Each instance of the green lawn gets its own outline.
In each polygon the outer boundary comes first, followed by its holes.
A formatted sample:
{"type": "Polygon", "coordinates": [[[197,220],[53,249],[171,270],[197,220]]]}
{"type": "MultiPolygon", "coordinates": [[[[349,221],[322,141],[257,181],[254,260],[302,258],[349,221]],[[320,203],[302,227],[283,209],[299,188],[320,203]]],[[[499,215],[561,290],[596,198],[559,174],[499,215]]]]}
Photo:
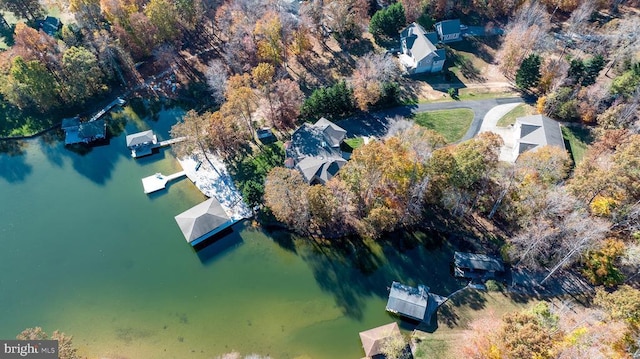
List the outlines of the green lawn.
{"type": "Polygon", "coordinates": [[[433,130],[443,135],[448,142],[454,142],[461,139],[469,128],[474,116],[473,110],[467,109],[452,109],[450,110],[442,110],[419,113],[414,116],[414,121],[419,125],[433,130]]]}
{"type": "Polygon", "coordinates": [[[437,328],[433,333],[429,332],[417,331],[414,336],[418,339],[416,359],[455,359],[460,357],[455,351],[465,339],[465,331],[468,327],[468,324],[474,320],[492,314],[499,318],[507,313],[521,310],[531,304],[529,303],[516,302],[508,296],[500,292],[484,292],[471,289],[466,289],[458,294],[437,310],[437,328]]]}
{"type": "Polygon", "coordinates": [[[534,114],[534,107],[530,105],[526,104],[520,104],[509,112],[498,121],[497,124],[498,127],[507,127],[510,125],[515,123],[516,118],[530,115],[534,114]]]}
{"type": "Polygon", "coordinates": [[[593,136],[590,130],[586,128],[575,126],[568,127],[566,126],[561,126],[562,131],[565,142],[567,149],[571,154],[575,164],[577,164],[583,159],[587,146],[593,142],[593,136]]]}
{"type": "Polygon", "coordinates": [[[354,150],[364,144],[364,139],[361,137],[357,137],[353,138],[348,138],[343,141],[350,146],[354,150]]]}

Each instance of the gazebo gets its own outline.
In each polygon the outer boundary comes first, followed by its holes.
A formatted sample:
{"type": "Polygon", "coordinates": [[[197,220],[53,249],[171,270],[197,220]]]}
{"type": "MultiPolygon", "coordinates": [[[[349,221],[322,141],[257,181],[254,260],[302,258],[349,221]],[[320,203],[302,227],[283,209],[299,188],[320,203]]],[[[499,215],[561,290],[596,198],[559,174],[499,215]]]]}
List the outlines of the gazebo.
{"type": "Polygon", "coordinates": [[[380,350],[381,350],[382,345],[387,338],[391,338],[395,336],[401,336],[401,333],[397,323],[393,321],[393,323],[388,324],[365,331],[359,333],[362,344],[366,357],[369,358],[382,354],[380,350]]]}

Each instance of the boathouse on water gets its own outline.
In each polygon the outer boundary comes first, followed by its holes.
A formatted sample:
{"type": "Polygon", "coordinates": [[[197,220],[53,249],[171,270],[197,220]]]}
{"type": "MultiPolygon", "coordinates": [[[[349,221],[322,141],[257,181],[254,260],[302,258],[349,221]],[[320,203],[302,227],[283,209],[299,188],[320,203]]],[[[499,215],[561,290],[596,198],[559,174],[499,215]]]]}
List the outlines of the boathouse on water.
{"type": "Polygon", "coordinates": [[[79,117],[69,118],[63,119],[61,126],[65,133],[65,145],[70,145],[80,143],[88,144],[92,142],[102,140],[106,138],[106,122],[102,119],[89,122],[81,122],[79,117]]]}
{"type": "Polygon", "coordinates": [[[229,227],[235,223],[227,214],[217,199],[211,198],[176,216],[175,219],[183,234],[187,242],[193,246],[198,244],[229,227]]]}
{"type": "Polygon", "coordinates": [[[404,317],[426,323],[430,323],[432,316],[436,311],[440,305],[446,301],[446,297],[441,296],[437,294],[431,293],[429,287],[420,284],[416,288],[393,281],[391,286],[386,310],[404,317]]]}
{"type": "Polygon", "coordinates": [[[156,145],[158,143],[157,138],[153,131],[149,130],[132,134],[126,136],[126,143],[127,147],[131,150],[131,157],[136,158],[152,154],[152,150],[156,145]]]}

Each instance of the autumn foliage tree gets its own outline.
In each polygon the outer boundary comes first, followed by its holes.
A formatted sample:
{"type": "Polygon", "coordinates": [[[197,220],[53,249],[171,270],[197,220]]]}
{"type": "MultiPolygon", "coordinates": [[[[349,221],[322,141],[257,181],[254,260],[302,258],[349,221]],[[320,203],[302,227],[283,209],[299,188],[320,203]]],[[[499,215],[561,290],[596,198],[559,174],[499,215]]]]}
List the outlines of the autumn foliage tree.
{"type": "Polygon", "coordinates": [[[264,196],[265,204],[279,221],[286,224],[290,228],[298,233],[307,234],[309,229],[309,206],[307,194],[309,190],[309,186],[304,180],[298,171],[280,167],[276,167],[269,172],[265,181],[265,192],[264,196]]]}
{"type": "Polygon", "coordinates": [[[503,73],[509,77],[513,78],[522,61],[533,51],[541,49],[545,43],[545,38],[551,27],[550,17],[543,5],[535,1],[528,1],[520,7],[515,17],[509,24],[505,30],[505,36],[500,50],[498,54],[498,59],[503,73]]]}
{"type": "Polygon", "coordinates": [[[370,106],[375,106],[386,96],[389,89],[387,85],[395,81],[399,75],[399,70],[396,64],[386,56],[382,54],[369,53],[360,58],[352,76],[350,82],[353,88],[353,94],[356,103],[359,109],[364,111],[368,110],[370,106]]]}

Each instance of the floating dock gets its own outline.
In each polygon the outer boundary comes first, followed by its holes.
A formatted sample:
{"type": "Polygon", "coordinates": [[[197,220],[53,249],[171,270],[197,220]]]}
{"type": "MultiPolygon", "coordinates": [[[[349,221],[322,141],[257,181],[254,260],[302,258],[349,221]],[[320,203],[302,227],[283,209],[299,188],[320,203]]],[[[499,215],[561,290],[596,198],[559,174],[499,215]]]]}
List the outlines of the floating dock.
{"type": "Polygon", "coordinates": [[[145,195],[146,194],[152,193],[166,188],[166,184],[170,181],[186,176],[186,171],[182,171],[171,175],[166,176],[160,173],[157,173],[151,176],[143,178],[142,181],[145,195]]]}

